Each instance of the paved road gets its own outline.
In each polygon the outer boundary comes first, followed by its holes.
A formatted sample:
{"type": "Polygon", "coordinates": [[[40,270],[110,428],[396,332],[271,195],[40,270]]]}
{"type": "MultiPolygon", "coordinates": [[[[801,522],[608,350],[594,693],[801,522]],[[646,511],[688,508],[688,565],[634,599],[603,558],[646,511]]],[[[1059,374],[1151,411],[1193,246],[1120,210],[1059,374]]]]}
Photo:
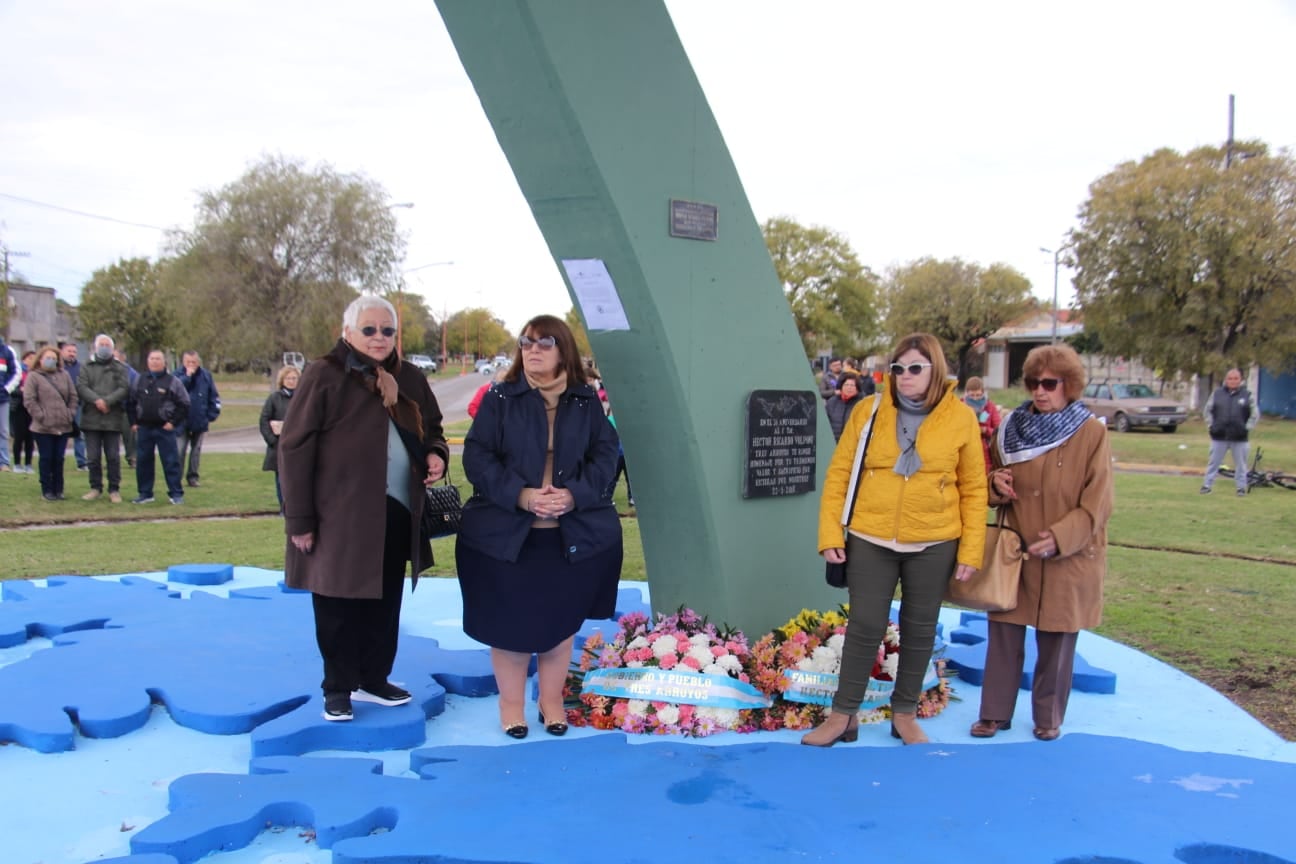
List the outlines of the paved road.
{"type": "MultiPolygon", "coordinates": [[[[467,419],[467,404],[480,386],[490,380],[488,376],[470,373],[453,378],[439,379],[432,382],[432,388],[443,414],[443,423],[453,423],[467,419]]],[[[209,432],[204,444],[204,452],[221,453],[264,453],[265,445],[256,426],[221,430],[218,424],[209,432]]],[[[452,452],[459,452],[459,446],[452,446],[452,452]]]]}

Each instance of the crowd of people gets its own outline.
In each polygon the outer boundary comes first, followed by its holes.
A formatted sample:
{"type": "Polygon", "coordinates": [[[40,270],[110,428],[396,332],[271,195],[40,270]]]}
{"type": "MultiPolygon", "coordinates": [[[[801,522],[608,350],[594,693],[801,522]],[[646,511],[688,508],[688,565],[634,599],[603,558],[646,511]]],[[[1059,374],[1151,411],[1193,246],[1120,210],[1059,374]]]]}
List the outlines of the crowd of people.
{"type": "Polygon", "coordinates": [[[154,502],[155,451],[162,464],[170,503],[183,504],[182,468],[186,451],[189,457],[188,486],[198,488],[201,444],[209,425],[219,417],[221,405],[215,382],[196,351],[186,351],[175,373],[167,371],[165,354],[158,349],[148,354],[146,372],[140,373],[130,366],[109,335],[100,333],[93,339],[91,357],[83,364],[74,341],[43,347],[17,358],[9,346],[0,340],[0,472],[39,473],[41,496],[52,503],[66,498],[64,462],[71,443],[77,472],[86,471],[89,489],[79,497],[87,502],[106,497],[112,503],[121,503],[122,459],[135,471],[137,494],[132,500],[136,505],[154,502]]]}

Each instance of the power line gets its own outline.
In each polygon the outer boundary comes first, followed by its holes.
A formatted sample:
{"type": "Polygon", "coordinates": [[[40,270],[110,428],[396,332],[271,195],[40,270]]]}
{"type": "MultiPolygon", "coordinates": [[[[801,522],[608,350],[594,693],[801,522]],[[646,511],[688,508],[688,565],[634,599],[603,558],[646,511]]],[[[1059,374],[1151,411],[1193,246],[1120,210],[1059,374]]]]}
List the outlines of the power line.
{"type": "Polygon", "coordinates": [[[139,227],[164,232],[168,231],[169,229],[158,226],[124,220],[83,211],[0,192],[0,197],[22,203],[54,210],[93,219],[134,227],[139,227]]]}

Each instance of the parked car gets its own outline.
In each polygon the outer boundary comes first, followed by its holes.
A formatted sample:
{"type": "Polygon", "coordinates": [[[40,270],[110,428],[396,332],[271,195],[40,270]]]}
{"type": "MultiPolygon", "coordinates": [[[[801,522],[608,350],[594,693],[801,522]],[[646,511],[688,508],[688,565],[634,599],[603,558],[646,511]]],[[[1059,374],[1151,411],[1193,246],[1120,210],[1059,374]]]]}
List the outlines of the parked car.
{"type": "Polygon", "coordinates": [[[1188,417],[1187,407],[1170,399],[1160,398],[1148,385],[1101,382],[1089,384],[1083,391],[1082,400],[1094,414],[1104,419],[1110,427],[1120,432],[1127,432],[1137,427],[1148,426],[1155,427],[1166,433],[1173,433],[1188,417]]]}
{"type": "Polygon", "coordinates": [[[437,372],[437,362],[427,355],[414,354],[406,357],[406,361],[425,372],[437,372]]]}

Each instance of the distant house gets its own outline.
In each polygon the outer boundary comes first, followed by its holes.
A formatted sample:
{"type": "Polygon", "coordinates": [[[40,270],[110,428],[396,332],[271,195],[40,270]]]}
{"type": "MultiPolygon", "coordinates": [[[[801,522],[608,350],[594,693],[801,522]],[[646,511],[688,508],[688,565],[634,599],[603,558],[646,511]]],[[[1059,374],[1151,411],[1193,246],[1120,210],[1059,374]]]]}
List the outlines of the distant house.
{"type": "Polygon", "coordinates": [[[6,340],[20,357],[26,352],[74,338],[75,320],[59,314],[54,288],[14,283],[8,285],[9,321],[6,331],[6,340]]]}
{"type": "MultiPolygon", "coordinates": [[[[986,355],[983,378],[989,388],[1013,388],[1020,384],[1025,359],[1030,350],[1040,345],[1050,344],[1053,337],[1053,316],[1049,310],[1035,310],[1010,322],[986,338],[986,355]]],[[[1082,354],[1088,380],[1107,380],[1126,383],[1143,383],[1160,390],[1167,388],[1176,391],[1184,389],[1184,384],[1177,382],[1163,384],[1157,372],[1135,359],[1082,354]]],[[[1058,313],[1057,334],[1058,341],[1064,341],[1084,332],[1083,320],[1072,310],[1063,310],[1058,313]]]]}

